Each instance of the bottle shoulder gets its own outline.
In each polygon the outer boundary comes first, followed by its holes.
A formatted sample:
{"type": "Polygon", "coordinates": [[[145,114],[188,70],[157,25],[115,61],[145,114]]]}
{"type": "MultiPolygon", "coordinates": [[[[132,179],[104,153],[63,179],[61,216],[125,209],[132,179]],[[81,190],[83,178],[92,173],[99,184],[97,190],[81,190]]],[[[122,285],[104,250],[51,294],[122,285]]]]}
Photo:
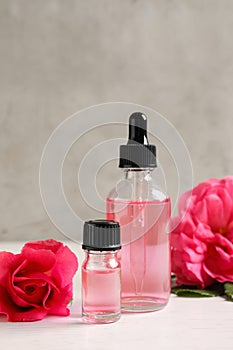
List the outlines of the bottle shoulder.
{"type": "Polygon", "coordinates": [[[87,254],[85,260],[83,261],[82,268],[83,270],[87,270],[94,271],[92,270],[98,271],[98,270],[102,271],[107,270],[113,270],[118,269],[120,268],[120,264],[118,256],[118,252],[113,254],[101,254],[95,255],[87,254]]]}
{"type": "Polygon", "coordinates": [[[108,197],[109,200],[113,199],[114,200],[133,200],[152,201],[156,200],[162,202],[171,200],[165,190],[161,189],[155,180],[151,177],[152,178],[146,179],[146,178],[141,181],[134,181],[130,179],[121,179],[111,191],[109,192],[108,197]]]}

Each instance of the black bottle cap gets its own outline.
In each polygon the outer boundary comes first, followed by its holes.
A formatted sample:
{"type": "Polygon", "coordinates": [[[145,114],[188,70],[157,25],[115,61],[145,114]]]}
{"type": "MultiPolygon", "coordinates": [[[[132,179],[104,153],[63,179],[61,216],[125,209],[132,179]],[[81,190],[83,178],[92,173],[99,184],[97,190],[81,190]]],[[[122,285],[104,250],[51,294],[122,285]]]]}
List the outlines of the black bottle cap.
{"type": "Polygon", "coordinates": [[[129,121],[129,134],[128,141],[127,145],[120,145],[120,151],[119,168],[153,168],[157,166],[156,157],[156,146],[149,144],[147,136],[147,117],[143,113],[139,112],[135,112],[130,116],[129,121]]]}
{"type": "Polygon", "coordinates": [[[118,250],[121,248],[120,241],[120,226],[118,222],[107,220],[92,220],[84,222],[83,235],[83,243],[82,248],[88,250],[103,251],[118,250]]]}

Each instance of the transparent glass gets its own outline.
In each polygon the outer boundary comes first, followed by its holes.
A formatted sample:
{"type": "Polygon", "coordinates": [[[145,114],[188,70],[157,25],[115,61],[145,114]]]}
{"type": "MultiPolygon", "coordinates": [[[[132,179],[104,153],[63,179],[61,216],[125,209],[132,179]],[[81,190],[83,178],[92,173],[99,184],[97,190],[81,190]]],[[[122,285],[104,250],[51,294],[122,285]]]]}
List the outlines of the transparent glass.
{"type": "Polygon", "coordinates": [[[89,251],[85,250],[85,259],[82,266],[82,313],[84,321],[91,323],[111,323],[117,321],[120,317],[121,313],[120,292],[121,288],[120,273],[120,265],[118,257],[118,251],[106,251],[102,252],[98,251],[89,251]]]}
{"type": "Polygon", "coordinates": [[[145,312],[158,310],[164,307],[167,303],[169,299],[170,293],[171,269],[170,264],[170,244],[168,230],[168,226],[170,215],[170,200],[168,196],[157,187],[152,175],[152,169],[129,169],[124,171],[124,177],[110,193],[107,199],[107,219],[118,221],[121,226],[121,236],[122,248],[120,253],[121,269],[121,306],[123,310],[130,312],[145,312]]]}

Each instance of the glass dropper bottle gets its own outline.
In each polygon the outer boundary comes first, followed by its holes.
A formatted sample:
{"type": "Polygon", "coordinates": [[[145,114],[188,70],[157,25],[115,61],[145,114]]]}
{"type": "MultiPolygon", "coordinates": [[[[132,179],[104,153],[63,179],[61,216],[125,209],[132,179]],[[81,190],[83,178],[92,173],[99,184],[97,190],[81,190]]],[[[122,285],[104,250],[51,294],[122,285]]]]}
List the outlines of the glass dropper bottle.
{"type": "Polygon", "coordinates": [[[167,229],[170,216],[170,199],[157,182],[154,177],[157,165],[156,156],[156,146],[149,144],[147,133],[147,118],[142,112],[134,112],[129,119],[129,136],[127,144],[120,146],[120,152],[119,167],[123,170],[123,175],[115,187],[109,194],[107,200],[107,219],[119,221],[121,228],[121,238],[122,248],[120,253],[122,290],[121,295],[121,303],[122,309],[131,312],[143,312],[159,310],[167,304],[170,293],[170,278],[171,274],[170,265],[170,244],[167,229]]]}

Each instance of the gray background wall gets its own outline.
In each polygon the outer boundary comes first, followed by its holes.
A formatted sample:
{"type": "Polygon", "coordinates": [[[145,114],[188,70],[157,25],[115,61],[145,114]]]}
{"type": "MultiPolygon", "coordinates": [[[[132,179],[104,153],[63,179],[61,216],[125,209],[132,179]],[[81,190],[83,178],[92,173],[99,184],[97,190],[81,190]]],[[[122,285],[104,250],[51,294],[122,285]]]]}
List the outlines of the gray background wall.
{"type": "MultiPolygon", "coordinates": [[[[39,164],[44,145],[55,127],[70,115],[80,109],[94,104],[111,101],[124,101],[137,103],[154,108],[171,121],[181,134],[191,154],[194,171],[194,182],[197,183],[210,177],[222,177],[233,172],[233,139],[232,135],[233,117],[233,1],[229,0],[87,0],[20,0],[0,0],[0,162],[1,166],[0,177],[1,194],[0,207],[0,240],[29,239],[51,237],[62,237],[50,222],[43,208],[40,196],[38,181],[39,164]]],[[[69,159],[66,174],[67,193],[75,197],[74,173],[80,161],[77,149],[69,159]]],[[[93,136],[100,140],[115,132],[103,129],[93,136]]],[[[111,187],[113,178],[105,175],[105,185],[111,187]]]]}

